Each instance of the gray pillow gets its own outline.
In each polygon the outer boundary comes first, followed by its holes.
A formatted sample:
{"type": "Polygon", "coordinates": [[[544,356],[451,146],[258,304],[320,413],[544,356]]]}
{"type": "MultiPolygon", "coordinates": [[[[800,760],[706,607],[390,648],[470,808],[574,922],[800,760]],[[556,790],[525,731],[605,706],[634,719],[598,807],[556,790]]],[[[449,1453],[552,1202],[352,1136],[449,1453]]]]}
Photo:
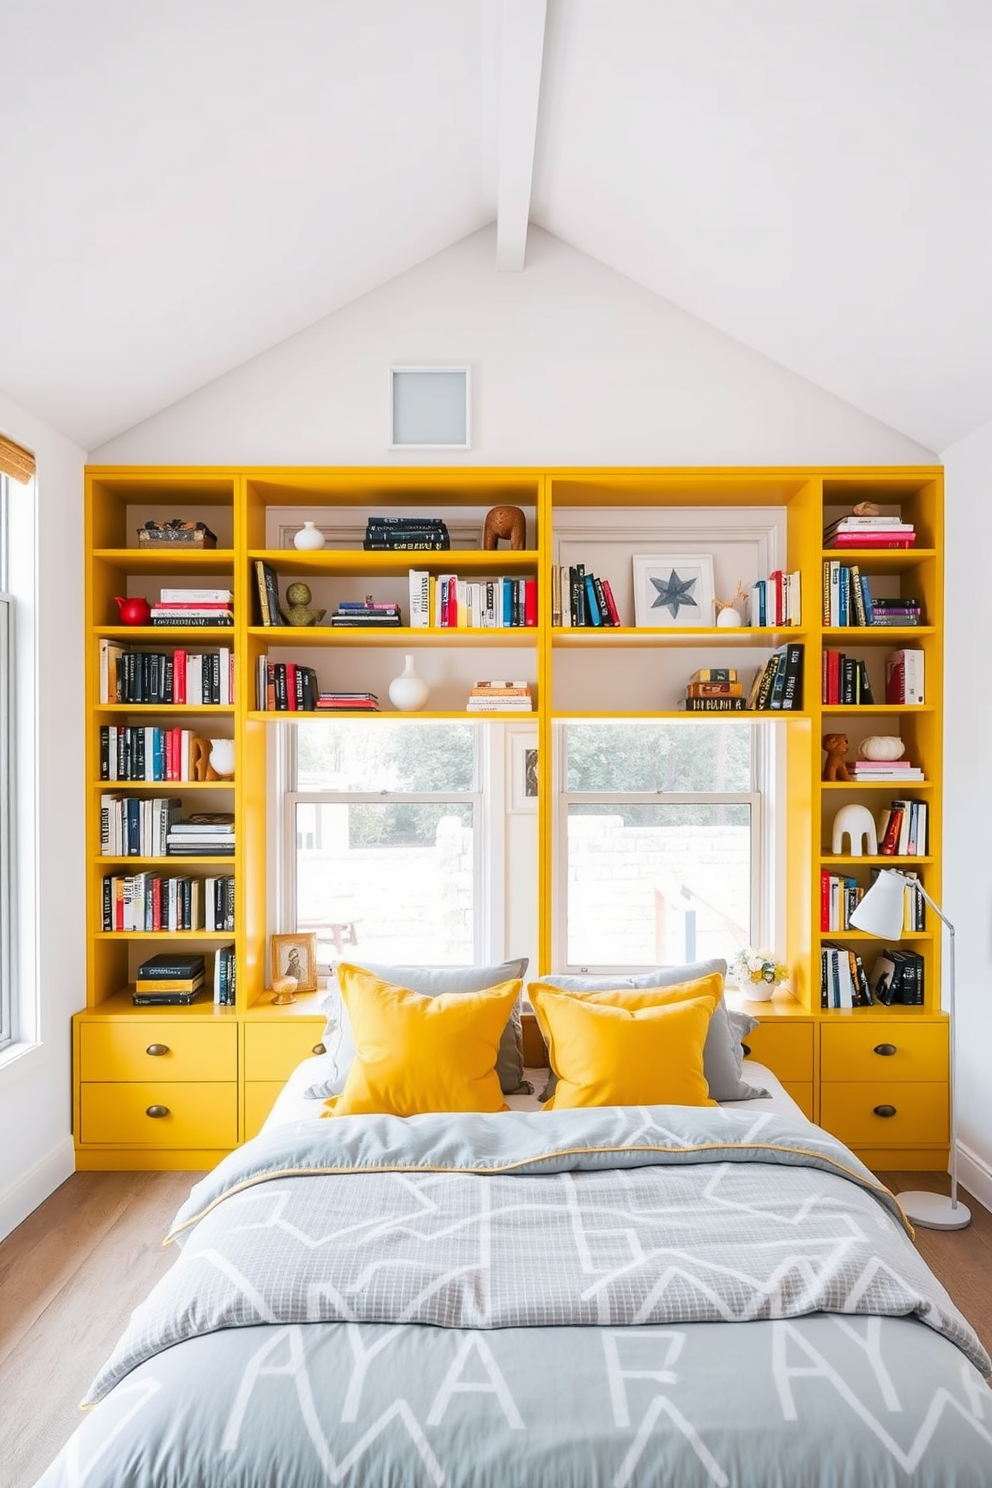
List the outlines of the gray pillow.
{"type": "MultiPolygon", "coordinates": [[[[348,962],[384,980],[428,996],[482,991],[505,981],[524,980],[529,958],[524,957],[489,966],[398,966],[356,960],[348,962]]],[[[326,1080],[315,1083],[305,1093],[308,1098],[326,1098],[341,1092],[355,1052],[348,1016],[336,979],[321,1007],[328,1015],[323,1041],[336,1066],[336,1073],[326,1080]]],[[[521,1017],[518,998],[502,1034],[497,1055],[496,1070],[503,1094],[531,1093],[533,1088],[523,1077],[521,1017]]]]}
{"type": "MultiPolygon", "coordinates": [[[[711,1097],[718,1101],[745,1100],[768,1094],[768,1092],[741,1079],[743,1053],[739,1037],[731,1027],[729,1010],[722,996],[711,1017],[703,1052],[703,1066],[711,1097]]],[[[660,967],[647,973],[625,976],[544,976],[539,981],[573,993],[596,992],[611,989],[632,989],[663,988],[715,974],[725,977],[727,969],[725,960],[713,959],[680,966],[660,967]]],[[[546,1087],[540,1097],[542,1102],[551,1099],[558,1079],[552,1068],[546,1087]]]]}

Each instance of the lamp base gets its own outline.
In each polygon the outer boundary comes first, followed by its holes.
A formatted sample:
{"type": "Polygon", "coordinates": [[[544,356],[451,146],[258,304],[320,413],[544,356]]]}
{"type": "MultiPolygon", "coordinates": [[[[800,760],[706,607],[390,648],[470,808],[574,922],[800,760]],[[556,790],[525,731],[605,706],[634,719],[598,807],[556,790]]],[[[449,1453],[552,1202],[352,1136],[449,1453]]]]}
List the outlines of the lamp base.
{"type": "Polygon", "coordinates": [[[910,1222],[921,1227],[942,1230],[954,1230],[967,1227],[971,1222],[971,1211],[959,1201],[954,1205],[948,1196],[926,1191],[909,1191],[897,1194],[899,1203],[910,1222]]]}

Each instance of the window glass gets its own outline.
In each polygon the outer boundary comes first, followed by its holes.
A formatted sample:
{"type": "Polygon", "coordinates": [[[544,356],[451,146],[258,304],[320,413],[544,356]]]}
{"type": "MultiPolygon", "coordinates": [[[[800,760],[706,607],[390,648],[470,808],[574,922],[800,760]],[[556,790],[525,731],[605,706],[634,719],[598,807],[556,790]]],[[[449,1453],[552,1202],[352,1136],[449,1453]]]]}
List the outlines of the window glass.
{"type": "Polygon", "coordinates": [[[558,876],[559,904],[564,897],[564,960],[569,968],[603,969],[672,964],[715,956],[729,957],[754,938],[756,858],[760,843],[760,797],[754,788],[753,725],[740,723],[659,723],[619,720],[610,723],[564,723],[563,797],[565,866],[558,876]]]}
{"type": "Polygon", "coordinates": [[[476,729],[469,723],[320,720],[296,724],[297,788],[290,798],[296,929],[317,934],[320,964],[354,955],[370,960],[397,963],[469,964],[477,958],[480,801],[476,729]]]}
{"type": "Polygon", "coordinates": [[[11,807],[14,785],[12,769],[13,699],[12,600],[7,592],[8,570],[8,478],[0,474],[0,1048],[8,1044],[14,1039],[12,985],[13,949],[13,917],[10,887],[13,881],[13,847],[11,807]]]}

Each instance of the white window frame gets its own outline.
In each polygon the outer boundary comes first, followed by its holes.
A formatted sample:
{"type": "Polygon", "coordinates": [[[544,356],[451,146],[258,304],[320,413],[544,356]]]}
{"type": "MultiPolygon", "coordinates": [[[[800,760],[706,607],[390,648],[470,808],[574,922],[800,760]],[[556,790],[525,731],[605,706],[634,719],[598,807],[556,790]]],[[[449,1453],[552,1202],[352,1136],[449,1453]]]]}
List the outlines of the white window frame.
{"type": "MultiPolygon", "coordinates": [[[[279,735],[277,758],[281,787],[280,854],[275,899],[279,906],[279,929],[295,931],[297,884],[296,810],[298,804],[351,803],[399,801],[417,803],[471,802],[474,808],[473,841],[473,869],[476,891],[473,919],[473,955],[476,963],[484,964],[498,955],[493,946],[501,944],[504,913],[503,897],[498,887],[503,883],[503,791],[494,784],[502,781],[502,758],[493,746],[492,730],[474,727],[475,790],[463,792],[319,792],[295,790],[298,754],[296,724],[282,723],[275,726],[279,735]]],[[[332,970],[329,961],[318,961],[318,973],[326,975],[332,970]]],[[[361,720],[352,720],[351,726],[362,727],[361,720]]]]}
{"type": "Polygon", "coordinates": [[[757,723],[751,725],[751,790],[747,792],[568,792],[564,787],[567,763],[566,720],[553,730],[554,776],[556,787],[553,798],[554,870],[552,891],[554,904],[552,948],[554,969],[564,974],[625,974],[652,969],[648,964],[571,963],[567,960],[568,890],[568,808],[574,804],[674,805],[687,804],[745,804],[750,807],[752,844],[750,886],[751,917],[750,934],[752,945],[775,944],[775,925],[780,919],[775,864],[783,859],[775,839],[776,826],[775,813],[768,809],[779,767],[771,733],[757,723]]]}
{"type": "Polygon", "coordinates": [[[0,1050],[10,1047],[18,1037],[16,1000],[13,995],[13,970],[16,963],[14,884],[14,858],[15,846],[13,802],[15,789],[13,740],[15,695],[14,603],[8,588],[9,535],[8,518],[9,484],[7,476],[0,475],[0,1050]]]}

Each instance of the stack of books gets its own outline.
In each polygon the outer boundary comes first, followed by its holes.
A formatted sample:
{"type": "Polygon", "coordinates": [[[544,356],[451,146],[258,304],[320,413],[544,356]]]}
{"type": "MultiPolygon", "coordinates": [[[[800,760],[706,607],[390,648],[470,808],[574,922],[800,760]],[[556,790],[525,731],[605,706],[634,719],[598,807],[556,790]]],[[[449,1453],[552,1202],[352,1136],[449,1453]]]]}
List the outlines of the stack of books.
{"type": "Polygon", "coordinates": [[[235,844],[234,814],[225,812],[199,812],[186,819],[174,821],[169,826],[166,838],[166,855],[187,856],[228,856],[234,854],[235,844]]]}
{"type": "Polygon", "coordinates": [[[341,601],[331,619],[331,625],[335,627],[383,628],[400,626],[402,622],[399,603],[393,602],[375,602],[370,595],[363,601],[341,601]]]}
{"type": "Polygon", "coordinates": [[[859,759],[848,764],[848,772],[852,779],[860,782],[921,781],[925,778],[923,769],[903,759],[887,761],[868,761],[859,759]]]}
{"type": "Polygon", "coordinates": [[[368,551],[427,550],[446,550],[450,548],[450,537],[444,521],[439,518],[395,517],[368,517],[363,548],[368,551]]]}
{"type": "Polygon", "coordinates": [[[871,604],[872,617],[869,623],[874,626],[919,626],[922,622],[922,604],[919,598],[895,596],[872,597],[871,604]]]}
{"type": "Polygon", "coordinates": [[[821,659],[821,700],[824,704],[857,705],[871,705],[875,701],[866,664],[863,658],[852,657],[832,648],[824,648],[821,659]]]}
{"type": "Polygon", "coordinates": [[[729,712],[744,711],[747,706],[743,686],[736,668],[704,668],[694,672],[687,683],[681,707],[687,712],[729,712]]]}
{"type": "Polygon", "coordinates": [[[885,948],[876,959],[872,974],[872,991],[877,1002],[883,1004],[923,1005],[924,997],[924,982],[925,964],[921,955],[910,950],[885,948]]]}
{"type": "Polygon", "coordinates": [[[133,1002],[137,1005],[182,1005],[192,1003],[200,996],[205,984],[205,963],[203,954],[173,954],[159,953],[142,962],[137,969],[133,1002]]]}
{"type": "Polygon", "coordinates": [[[230,590],[205,588],[161,588],[158,604],[152,606],[150,623],[154,626],[179,627],[233,626],[233,595],[230,590]]]}
{"type": "Polygon", "coordinates": [[[317,697],[316,706],[317,711],[356,712],[370,712],[379,710],[378,696],[370,692],[356,691],[320,691],[317,697]]]}
{"type": "Polygon", "coordinates": [[[873,549],[878,548],[909,548],[914,546],[916,534],[912,523],[905,522],[898,516],[870,515],[863,516],[851,514],[830,523],[824,529],[824,548],[837,548],[873,549]]]}
{"type": "Polygon", "coordinates": [[[470,693],[465,709],[470,712],[484,712],[509,711],[528,712],[532,711],[532,701],[528,684],[524,681],[484,680],[475,683],[470,693]]]}

